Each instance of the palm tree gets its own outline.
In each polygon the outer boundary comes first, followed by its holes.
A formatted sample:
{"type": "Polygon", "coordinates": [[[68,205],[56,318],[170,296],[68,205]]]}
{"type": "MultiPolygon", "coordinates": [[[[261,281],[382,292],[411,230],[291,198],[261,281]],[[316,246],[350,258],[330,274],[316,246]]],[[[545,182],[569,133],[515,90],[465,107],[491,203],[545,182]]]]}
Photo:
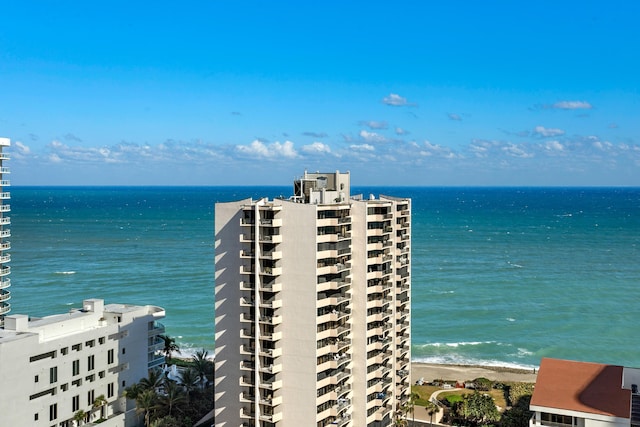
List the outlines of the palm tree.
{"type": "Polygon", "coordinates": [[[151,389],[155,391],[157,389],[162,386],[163,382],[163,375],[161,371],[157,369],[149,370],[148,377],[140,380],[139,384],[143,391],[151,389]]]}
{"type": "Polygon", "coordinates": [[[197,371],[192,367],[186,369],[181,372],[181,383],[186,393],[187,401],[189,400],[191,394],[195,389],[199,380],[197,371]]]}
{"type": "Polygon", "coordinates": [[[398,411],[395,418],[394,423],[396,427],[406,427],[408,423],[408,421],[404,418],[404,414],[403,411],[398,411]]]}
{"type": "Polygon", "coordinates": [[[108,402],[103,393],[97,397],[95,399],[93,403],[93,408],[96,409],[100,409],[100,418],[104,418],[104,407],[108,402]]]}
{"type": "Polygon", "coordinates": [[[138,396],[143,390],[141,385],[137,383],[135,383],[130,386],[125,388],[123,395],[125,397],[129,399],[136,400],[138,396]]]}
{"type": "Polygon", "coordinates": [[[86,412],[83,410],[79,410],[74,414],[73,419],[76,423],[79,427],[84,420],[86,416],[86,412]]]}
{"type": "Polygon", "coordinates": [[[415,407],[416,401],[420,398],[419,394],[415,393],[410,393],[409,398],[405,404],[405,408],[406,412],[411,414],[412,416],[412,421],[411,425],[414,426],[415,424],[415,407]]]}
{"type": "Polygon", "coordinates": [[[171,354],[174,352],[181,354],[180,349],[178,345],[175,341],[175,339],[167,335],[158,335],[164,341],[164,345],[163,352],[167,361],[171,360],[171,354]]]}
{"type": "Polygon", "coordinates": [[[152,410],[156,409],[157,405],[157,395],[154,389],[147,389],[138,395],[136,402],[136,412],[140,412],[144,414],[144,423],[146,427],[150,427],[150,419],[152,410]]]}
{"type": "Polygon", "coordinates": [[[432,401],[428,401],[426,405],[425,406],[427,413],[430,417],[430,423],[431,427],[433,427],[433,415],[439,413],[440,409],[440,408],[437,404],[432,401]]]}
{"type": "Polygon", "coordinates": [[[163,407],[168,408],[168,415],[171,416],[174,405],[181,403],[185,400],[185,396],[183,391],[176,382],[169,380],[164,380],[164,392],[159,397],[159,402],[163,407]]]}
{"type": "Polygon", "coordinates": [[[197,351],[192,358],[193,366],[196,371],[200,377],[200,381],[203,388],[207,381],[207,374],[211,365],[211,361],[207,359],[208,355],[208,350],[202,349],[197,351]]]}

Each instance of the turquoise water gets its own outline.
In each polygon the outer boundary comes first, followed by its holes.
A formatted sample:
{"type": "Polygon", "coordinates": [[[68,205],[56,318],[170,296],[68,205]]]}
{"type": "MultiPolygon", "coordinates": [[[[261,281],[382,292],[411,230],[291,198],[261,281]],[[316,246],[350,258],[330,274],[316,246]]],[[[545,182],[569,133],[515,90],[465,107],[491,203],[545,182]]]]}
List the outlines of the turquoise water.
{"type": "MultiPolygon", "coordinates": [[[[636,325],[640,312],[640,189],[482,188],[389,188],[355,188],[353,192],[406,196],[413,198],[413,274],[412,307],[413,359],[418,361],[526,366],[537,366],[543,356],[636,366],[640,366],[636,325]]],[[[250,197],[290,195],[291,187],[168,187],[132,188],[12,187],[12,312],[39,316],[67,311],[85,298],[103,298],[108,302],[161,305],[167,309],[166,332],[176,338],[186,352],[199,348],[213,349],[213,203],[250,197]]]]}

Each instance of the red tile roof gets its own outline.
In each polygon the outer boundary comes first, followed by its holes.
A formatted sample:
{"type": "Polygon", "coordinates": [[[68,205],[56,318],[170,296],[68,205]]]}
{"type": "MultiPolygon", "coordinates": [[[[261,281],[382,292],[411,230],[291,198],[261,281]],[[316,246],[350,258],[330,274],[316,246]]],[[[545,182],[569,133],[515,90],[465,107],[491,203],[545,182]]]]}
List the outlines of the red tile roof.
{"type": "Polygon", "coordinates": [[[544,358],[541,363],[531,402],[532,406],[546,407],[625,418],[630,418],[630,391],[622,388],[623,367],[612,365],[544,358]]]}

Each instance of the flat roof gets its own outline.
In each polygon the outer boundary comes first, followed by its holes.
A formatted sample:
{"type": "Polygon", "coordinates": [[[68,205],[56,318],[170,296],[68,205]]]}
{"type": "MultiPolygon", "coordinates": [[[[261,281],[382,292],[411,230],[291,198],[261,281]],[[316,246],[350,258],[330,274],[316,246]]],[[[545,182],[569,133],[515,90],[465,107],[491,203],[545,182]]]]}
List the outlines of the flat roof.
{"type": "Polygon", "coordinates": [[[545,407],[624,418],[630,418],[630,390],[622,388],[624,366],[611,365],[547,358],[543,358],[540,367],[531,401],[531,406],[545,407]]]}

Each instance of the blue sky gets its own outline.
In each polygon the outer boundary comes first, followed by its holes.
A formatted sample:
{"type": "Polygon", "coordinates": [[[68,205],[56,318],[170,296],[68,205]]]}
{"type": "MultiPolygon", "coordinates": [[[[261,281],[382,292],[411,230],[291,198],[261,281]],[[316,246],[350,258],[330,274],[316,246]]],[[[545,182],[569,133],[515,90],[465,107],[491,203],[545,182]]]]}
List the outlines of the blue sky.
{"type": "Polygon", "coordinates": [[[177,2],[79,2],[4,2],[0,27],[0,136],[11,137],[10,162],[12,185],[287,185],[306,170],[351,171],[353,185],[640,185],[640,1],[483,1],[439,2],[419,1],[293,2],[191,1],[177,2]]]}

